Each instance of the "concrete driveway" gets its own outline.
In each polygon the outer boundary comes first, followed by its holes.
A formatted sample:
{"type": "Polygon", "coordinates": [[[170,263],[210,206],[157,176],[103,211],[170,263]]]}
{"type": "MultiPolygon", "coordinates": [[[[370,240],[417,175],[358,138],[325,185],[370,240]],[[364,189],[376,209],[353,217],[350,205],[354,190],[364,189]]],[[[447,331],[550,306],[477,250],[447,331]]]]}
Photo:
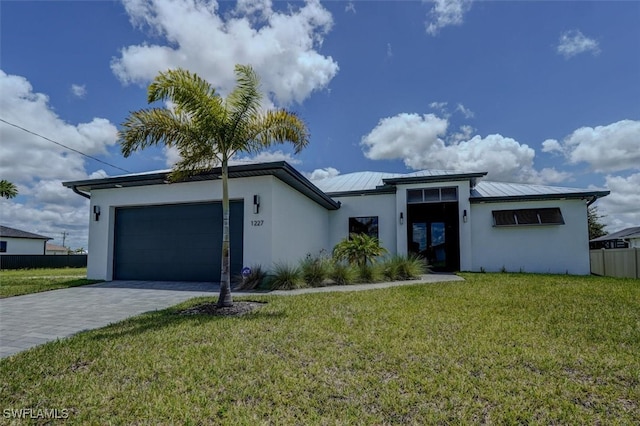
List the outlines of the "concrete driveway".
{"type": "MultiPolygon", "coordinates": [[[[219,289],[218,284],[206,283],[172,282],[113,281],[96,284],[0,299],[0,358],[4,358],[35,346],[61,338],[67,337],[82,331],[99,328],[145,312],[163,309],[195,297],[204,296],[217,296],[219,289]]],[[[358,291],[428,282],[461,281],[460,277],[448,274],[428,274],[417,280],[384,283],[302,289],[298,290],[253,293],[247,292],[234,292],[235,295],[292,295],[306,293],[337,291],[358,291]]]]}

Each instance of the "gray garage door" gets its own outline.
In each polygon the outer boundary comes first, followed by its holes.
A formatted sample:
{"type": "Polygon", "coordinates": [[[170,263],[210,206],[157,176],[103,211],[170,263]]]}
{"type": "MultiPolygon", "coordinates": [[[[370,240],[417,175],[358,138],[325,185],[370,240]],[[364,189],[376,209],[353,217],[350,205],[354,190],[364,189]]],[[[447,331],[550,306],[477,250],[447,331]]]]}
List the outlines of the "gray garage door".
{"type": "MultiPolygon", "coordinates": [[[[114,253],[114,278],[121,280],[210,281],[220,282],[222,230],[222,203],[187,204],[116,208],[115,220],[114,253]]],[[[231,276],[240,273],[242,268],[243,250],[243,201],[232,201],[230,207],[231,276]]]]}

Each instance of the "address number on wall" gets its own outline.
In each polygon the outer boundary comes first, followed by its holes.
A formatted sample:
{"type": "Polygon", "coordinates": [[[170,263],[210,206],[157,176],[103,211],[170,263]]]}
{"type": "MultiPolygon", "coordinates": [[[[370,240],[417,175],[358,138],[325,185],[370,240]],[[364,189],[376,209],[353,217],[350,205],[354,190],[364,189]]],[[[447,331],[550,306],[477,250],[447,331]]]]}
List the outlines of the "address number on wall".
{"type": "Polygon", "coordinates": [[[251,226],[263,226],[264,222],[264,220],[252,220],[251,222],[251,226]]]}

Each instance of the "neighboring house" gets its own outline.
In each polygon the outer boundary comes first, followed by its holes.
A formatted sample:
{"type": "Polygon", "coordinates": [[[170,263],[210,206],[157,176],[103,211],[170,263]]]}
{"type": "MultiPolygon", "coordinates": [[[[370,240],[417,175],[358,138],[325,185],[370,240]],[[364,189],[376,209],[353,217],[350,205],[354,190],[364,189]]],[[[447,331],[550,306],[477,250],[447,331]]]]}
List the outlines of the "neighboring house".
{"type": "Polygon", "coordinates": [[[46,254],[49,255],[66,255],[70,253],[69,249],[63,246],[58,245],[50,243],[46,243],[46,254]]]}
{"type": "Polygon", "coordinates": [[[4,226],[0,226],[0,255],[25,255],[32,254],[41,255],[45,254],[45,249],[46,241],[51,240],[52,238],[24,231],[4,226]]]}
{"type": "MultiPolygon", "coordinates": [[[[604,191],[479,181],[487,172],[424,171],[406,174],[359,172],[311,182],[285,161],[233,166],[229,168],[231,209],[231,270],[234,275],[244,266],[260,265],[267,270],[278,262],[296,263],[307,254],[318,255],[322,250],[330,252],[335,244],[352,232],[364,232],[377,237],[390,254],[420,253],[439,271],[519,271],[549,273],[589,274],[587,206],[610,191],[604,191]]],[[[222,231],[220,168],[209,172],[179,183],[168,183],[166,171],[63,183],[75,192],[91,200],[90,211],[88,277],[92,279],[188,280],[219,281],[222,231]]]]}
{"type": "Polygon", "coordinates": [[[590,249],[600,249],[629,248],[640,248],[640,227],[632,227],[597,238],[590,240],[590,249]]]}

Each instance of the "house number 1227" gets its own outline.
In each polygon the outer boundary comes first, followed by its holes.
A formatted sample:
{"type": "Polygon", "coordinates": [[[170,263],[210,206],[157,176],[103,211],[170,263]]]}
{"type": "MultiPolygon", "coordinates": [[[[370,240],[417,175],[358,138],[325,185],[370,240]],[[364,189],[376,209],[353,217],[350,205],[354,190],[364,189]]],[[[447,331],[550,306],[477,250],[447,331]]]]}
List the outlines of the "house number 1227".
{"type": "Polygon", "coordinates": [[[264,220],[252,220],[251,222],[251,226],[262,226],[264,222],[264,220]]]}

